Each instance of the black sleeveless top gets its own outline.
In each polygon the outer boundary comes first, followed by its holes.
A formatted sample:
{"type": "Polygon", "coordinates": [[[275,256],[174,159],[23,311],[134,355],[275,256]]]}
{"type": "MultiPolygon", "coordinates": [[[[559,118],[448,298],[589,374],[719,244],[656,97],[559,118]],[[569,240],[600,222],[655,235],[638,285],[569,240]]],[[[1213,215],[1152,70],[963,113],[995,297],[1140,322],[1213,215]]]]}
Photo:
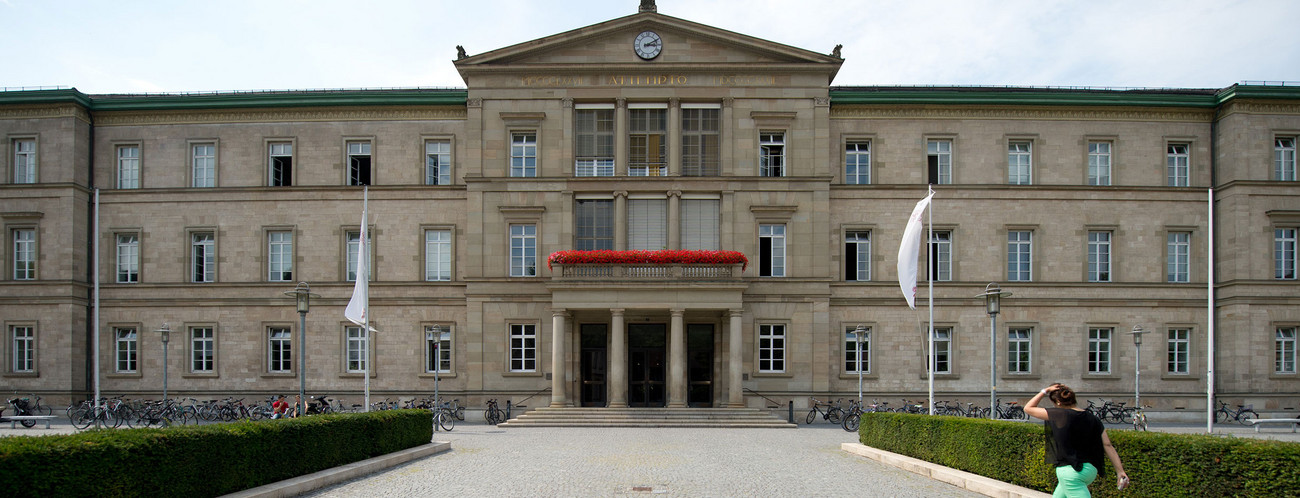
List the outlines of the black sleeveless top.
{"type": "Polygon", "coordinates": [[[1083,463],[1091,463],[1097,469],[1099,478],[1105,475],[1104,458],[1104,448],[1101,437],[1105,427],[1097,417],[1085,411],[1056,408],[1045,408],[1048,414],[1048,420],[1044,422],[1046,433],[1046,462],[1054,466],[1070,465],[1076,472],[1081,472],[1083,463]]]}

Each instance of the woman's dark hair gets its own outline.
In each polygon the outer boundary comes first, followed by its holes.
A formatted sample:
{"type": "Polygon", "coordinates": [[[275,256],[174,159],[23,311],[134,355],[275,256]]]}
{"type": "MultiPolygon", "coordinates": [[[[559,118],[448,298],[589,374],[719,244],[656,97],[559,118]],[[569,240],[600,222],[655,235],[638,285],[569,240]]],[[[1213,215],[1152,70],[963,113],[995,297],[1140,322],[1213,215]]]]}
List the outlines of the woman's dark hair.
{"type": "Polygon", "coordinates": [[[1076,405],[1077,403],[1075,392],[1067,386],[1059,384],[1049,392],[1049,399],[1059,405],[1076,405]]]}

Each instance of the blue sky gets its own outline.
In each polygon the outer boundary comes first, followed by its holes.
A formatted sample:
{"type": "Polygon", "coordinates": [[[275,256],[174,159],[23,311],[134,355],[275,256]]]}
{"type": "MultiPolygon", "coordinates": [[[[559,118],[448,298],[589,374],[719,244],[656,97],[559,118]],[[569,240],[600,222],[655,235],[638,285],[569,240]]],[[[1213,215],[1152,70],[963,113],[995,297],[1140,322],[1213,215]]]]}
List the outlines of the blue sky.
{"type": "MultiPolygon", "coordinates": [[[[71,86],[88,93],[132,93],[335,88],[464,87],[451,62],[459,44],[474,54],[636,13],[640,0],[339,1],[335,0],[113,1],[0,0],[0,45],[7,49],[6,61],[0,65],[0,87],[71,86]]],[[[1300,81],[1300,38],[1294,25],[1300,18],[1300,0],[1129,0],[1125,1],[931,0],[657,0],[660,13],[827,54],[839,43],[846,61],[833,85],[986,85],[1217,88],[1244,81],[1300,81]]]]}

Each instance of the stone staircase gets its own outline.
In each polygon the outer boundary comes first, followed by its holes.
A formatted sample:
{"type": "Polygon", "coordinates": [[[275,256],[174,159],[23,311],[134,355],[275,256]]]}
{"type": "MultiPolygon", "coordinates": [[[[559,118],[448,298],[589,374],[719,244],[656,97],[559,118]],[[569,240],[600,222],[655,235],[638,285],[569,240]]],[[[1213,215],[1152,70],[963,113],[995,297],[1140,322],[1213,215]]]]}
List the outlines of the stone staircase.
{"type": "Polygon", "coordinates": [[[707,428],[793,428],[798,427],[772,415],[767,411],[754,408],[556,408],[544,407],[529,411],[497,426],[504,428],[537,427],[644,427],[707,428]]]}

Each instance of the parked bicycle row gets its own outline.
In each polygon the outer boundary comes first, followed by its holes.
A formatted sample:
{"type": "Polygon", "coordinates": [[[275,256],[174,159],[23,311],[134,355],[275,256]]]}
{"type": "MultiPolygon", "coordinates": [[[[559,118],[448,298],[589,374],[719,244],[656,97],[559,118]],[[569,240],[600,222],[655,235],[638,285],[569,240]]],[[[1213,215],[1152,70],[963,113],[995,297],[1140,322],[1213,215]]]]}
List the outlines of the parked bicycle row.
{"type": "MultiPolygon", "coordinates": [[[[871,404],[862,407],[857,400],[850,400],[846,408],[842,399],[834,402],[826,402],[811,398],[811,407],[805,419],[805,424],[811,424],[819,418],[833,424],[841,424],[846,431],[857,431],[860,413],[869,412],[889,412],[927,414],[931,411],[925,407],[925,402],[903,399],[899,407],[890,407],[888,403],[873,399],[871,404]]],[[[935,414],[940,415],[969,417],[974,418],[990,418],[990,409],[971,403],[936,401],[935,406],[935,414]]],[[[1012,401],[1007,403],[1000,403],[995,407],[997,419],[1024,420],[1027,416],[1018,402],[1012,401]]]]}
{"type": "Polygon", "coordinates": [[[346,407],[337,400],[324,395],[310,397],[304,409],[296,402],[290,403],[285,401],[283,396],[268,397],[265,401],[245,402],[246,398],[227,398],[223,400],[200,400],[193,398],[158,400],[128,400],[122,396],[101,398],[99,403],[88,400],[69,406],[64,413],[75,428],[84,429],[92,426],[103,427],[140,427],[197,424],[201,422],[226,422],[240,420],[257,420],[317,414],[354,411],[360,406],[346,407]]]}

